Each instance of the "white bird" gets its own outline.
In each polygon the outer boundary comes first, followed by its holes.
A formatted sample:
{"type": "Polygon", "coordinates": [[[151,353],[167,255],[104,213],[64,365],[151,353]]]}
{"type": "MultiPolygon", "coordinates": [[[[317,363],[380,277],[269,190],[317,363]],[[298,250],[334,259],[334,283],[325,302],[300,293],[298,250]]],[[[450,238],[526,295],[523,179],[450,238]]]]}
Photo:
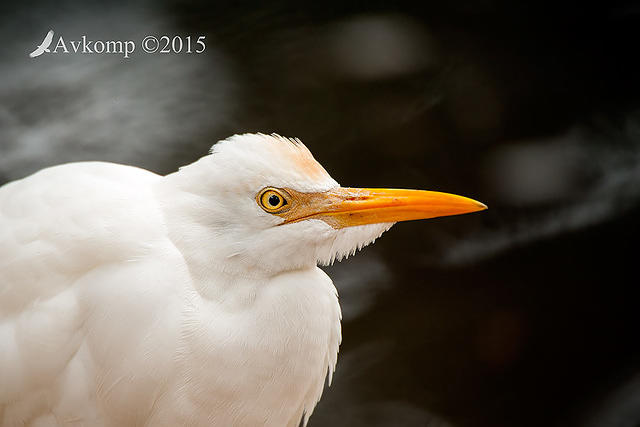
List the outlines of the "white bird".
{"type": "Polygon", "coordinates": [[[374,241],[397,221],[456,214],[486,209],[483,204],[460,196],[428,191],[342,188],[335,182],[299,140],[264,134],[237,135],[214,145],[209,155],[164,177],[136,167],[97,162],[73,163],[49,168],[0,188],[0,418],[2,425],[167,426],[187,425],[244,426],[297,426],[306,423],[323,391],[326,377],[330,383],[341,339],[340,310],[333,282],[317,265],[331,263],[374,241]]]}
{"type": "Polygon", "coordinates": [[[45,52],[50,52],[49,46],[51,45],[54,33],[54,31],[53,30],[49,30],[42,42],[36,49],[29,54],[30,57],[33,58],[41,55],[45,52]]]}

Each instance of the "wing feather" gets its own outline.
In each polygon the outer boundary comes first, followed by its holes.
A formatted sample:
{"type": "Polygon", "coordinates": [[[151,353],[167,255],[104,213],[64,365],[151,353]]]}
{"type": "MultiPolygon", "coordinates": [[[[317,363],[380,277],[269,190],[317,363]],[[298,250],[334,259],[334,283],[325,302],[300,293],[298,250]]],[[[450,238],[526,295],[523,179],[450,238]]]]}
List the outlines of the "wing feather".
{"type": "Polygon", "coordinates": [[[94,290],[87,278],[109,268],[140,256],[150,249],[148,241],[161,239],[162,221],[155,209],[151,186],[160,176],[138,168],[95,162],[64,165],[46,169],[26,178],[0,187],[0,317],[0,379],[0,412],[6,425],[34,420],[38,416],[50,416],[51,405],[64,405],[50,396],[71,396],[73,387],[86,391],[79,383],[97,375],[95,347],[85,347],[92,332],[87,326],[94,290]],[[65,392],[55,393],[55,387],[63,387],[65,392]]]}

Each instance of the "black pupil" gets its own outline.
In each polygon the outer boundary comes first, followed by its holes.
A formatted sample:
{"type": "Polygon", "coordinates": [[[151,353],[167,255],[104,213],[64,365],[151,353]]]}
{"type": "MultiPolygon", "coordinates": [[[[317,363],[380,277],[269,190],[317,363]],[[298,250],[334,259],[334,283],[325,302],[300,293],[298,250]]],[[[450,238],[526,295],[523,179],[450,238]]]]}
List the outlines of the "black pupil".
{"type": "Polygon", "coordinates": [[[278,206],[280,203],[280,197],[274,194],[270,196],[268,200],[269,204],[274,207],[278,206]]]}

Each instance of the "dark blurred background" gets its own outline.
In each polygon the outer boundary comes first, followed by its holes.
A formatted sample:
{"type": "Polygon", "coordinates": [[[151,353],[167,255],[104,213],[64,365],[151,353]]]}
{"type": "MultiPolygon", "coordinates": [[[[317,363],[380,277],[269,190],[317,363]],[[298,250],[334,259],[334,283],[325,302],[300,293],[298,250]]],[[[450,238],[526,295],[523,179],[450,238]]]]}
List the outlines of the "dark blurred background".
{"type": "Polygon", "coordinates": [[[311,419],[311,426],[640,426],[640,358],[637,262],[638,219],[640,212],[640,88],[639,79],[640,4],[632,2],[561,3],[494,1],[404,2],[318,2],[313,5],[290,2],[167,0],[156,2],[8,2],[0,6],[0,184],[50,165],[77,160],[101,160],[129,163],[165,174],[204,155],[214,142],[235,133],[262,131],[300,137],[337,181],[349,186],[426,188],[463,194],[485,202],[491,209],[479,214],[400,224],[353,259],[326,269],[340,290],[344,312],[344,339],[335,379],[311,419]],[[50,28],[67,40],[135,40],[138,48],[129,60],[117,55],[46,54],[33,60],[28,56],[50,28]],[[143,54],[139,41],[146,35],[207,36],[204,54],[143,54]]]}

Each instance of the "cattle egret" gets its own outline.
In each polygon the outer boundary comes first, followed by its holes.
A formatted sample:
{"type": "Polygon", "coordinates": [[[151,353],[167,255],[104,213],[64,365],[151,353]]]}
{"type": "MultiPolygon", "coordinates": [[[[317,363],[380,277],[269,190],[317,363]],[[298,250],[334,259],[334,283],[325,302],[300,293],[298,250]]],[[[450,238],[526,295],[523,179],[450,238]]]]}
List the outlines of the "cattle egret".
{"type": "Polygon", "coordinates": [[[330,383],[341,339],[340,308],[332,280],[316,266],[339,260],[375,240],[396,222],[485,210],[484,204],[461,196],[429,191],[343,188],[334,181],[300,141],[275,135],[243,134],[218,142],[207,156],[165,177],[131,166],[97,162],[74,163],[49,168],[0,188],[0,419],[3,425],[167,426],[188,425],[243,426],[296,426],[307,421],[322,393],[326,377],[330,383]]]}

